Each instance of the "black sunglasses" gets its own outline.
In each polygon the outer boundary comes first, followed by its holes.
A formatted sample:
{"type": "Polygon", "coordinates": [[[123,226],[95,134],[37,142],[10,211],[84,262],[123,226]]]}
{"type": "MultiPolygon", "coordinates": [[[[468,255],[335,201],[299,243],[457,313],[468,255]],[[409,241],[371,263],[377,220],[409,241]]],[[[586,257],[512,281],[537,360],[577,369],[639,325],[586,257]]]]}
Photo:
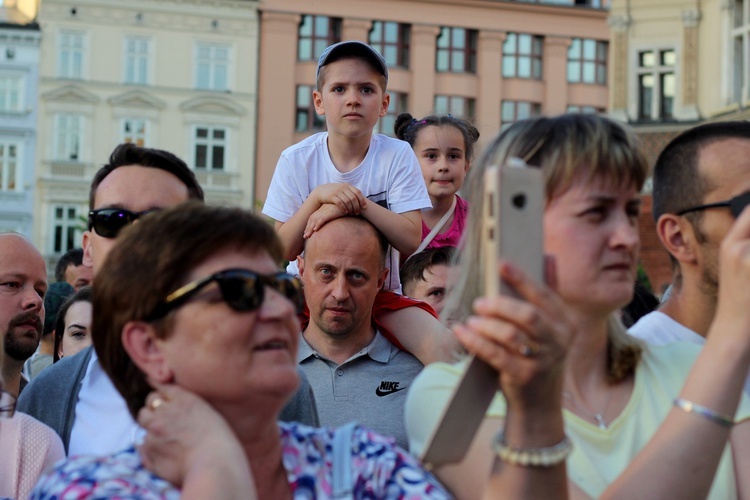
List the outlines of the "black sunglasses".
{"type": "Polygon", "coordinates": [[[89,230],[93,230],[99,235],[106,238],[115,238],[123,228],[143,216],[159,210],[157,208],[139,212],[132,212],[128,210],[116,208],[104,208],[90,211],[88,217],[88,226],[89,230]]]}
{"type": "Polygon", "coordinates": [[[300,280],[294,276],[287,273],[281,272],[270,275],[262,275],[246,269],[228,269],[186,284],[167,296],[145,320],[152,321],[162,318],[172,310],[182,305],[203,288],[214,281],[218,284],[223,300],[233,309],[239,311],[253,311],[261,307],[265,296],[265,287],[268,286],[290,300],[295,306],[297,312],[301,312],[304,306],[304,297],[300,280]]]}
{"type": "Polygon", "coordinates": [[[683,215],[692,212],[706,209],[715,208],[728,207],[735,218],[739,217],[745,207],[750,204],[750,192],[746,192],[728,200],[714,203],[696,206],[679,211],[676,215],[683,215]]]}

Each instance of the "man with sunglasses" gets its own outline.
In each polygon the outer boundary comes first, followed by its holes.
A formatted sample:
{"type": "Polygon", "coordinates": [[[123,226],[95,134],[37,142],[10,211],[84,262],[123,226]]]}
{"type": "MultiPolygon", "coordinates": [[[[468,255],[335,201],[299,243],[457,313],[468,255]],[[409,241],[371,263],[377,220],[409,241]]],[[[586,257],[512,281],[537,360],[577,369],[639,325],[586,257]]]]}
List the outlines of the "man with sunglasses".
{"type": "MultiPolygon", "coordinates": [[[[657,310],[646,315],[630,329],[630,333],[648,342],[660,345],[676,341],[686,341],[702,345],[717,308],[719,247],[734,221],[750,202],[750,121],[706,123],[684,132],[667,145],[656,161],[653,178],[653,213],[659,238],[670,255],[674,273],[671,293],[657,310]]],[[[750,395],[750,377],[744,388],[750,395]]]]}
{"type": "MultiPolygon", "coordinates": [[[[169,152],[127,144],[116,146],[107,163],[95,175],[91,185],[89,204],[88,230],[83,234],[84,264],[93,267],[95,285],[97,272],[102,268],[105,258],[115,244],[117,235],[125,226],[150,213],[191,200],[203,201],[204,194],[193,173],[183,161],[169,152]]],[[[108,454],[131,445],[139,437],[138,427],[130,416],[124,401],[102,369],[95,350],[89,347],[74,357],[64,359],[52,366],[29,386],[29,391],[19,401],[19,410],[34,416],[56,430],[62,439],[68,454],[108,454]]],[[[301,389],[282,414],[282,418],[317,425],[317,415],[308,385],[302,380],[301,389]]]]}

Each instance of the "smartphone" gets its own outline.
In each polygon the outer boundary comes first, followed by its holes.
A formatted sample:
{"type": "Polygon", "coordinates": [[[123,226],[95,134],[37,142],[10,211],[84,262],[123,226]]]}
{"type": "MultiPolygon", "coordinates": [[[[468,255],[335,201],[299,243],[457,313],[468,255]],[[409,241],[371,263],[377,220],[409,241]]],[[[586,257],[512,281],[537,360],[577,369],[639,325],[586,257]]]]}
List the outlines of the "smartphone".
{"type": "MultiPolygon", "coordinates": [[[[530,278],[539,283],[544,281],[544,264],[543,241],[544,184],[541,169],[529,167],[521,159],[511,158],[504,165],[488,167],[484,176],[484,197],[482,223],[482,249],[481,264],[485,295],[492,296],[503,294],[516,296],[516,292],[499,278],[497,265],[500,258],[510,261],[523,270],[530,278]]],[[[478,358],[470,356],[462,376],[430,437],[421,457],[422,462],[429,468],[461,461],[468,450],[498,389],[498,373],[494,368],[478,358]]]]}

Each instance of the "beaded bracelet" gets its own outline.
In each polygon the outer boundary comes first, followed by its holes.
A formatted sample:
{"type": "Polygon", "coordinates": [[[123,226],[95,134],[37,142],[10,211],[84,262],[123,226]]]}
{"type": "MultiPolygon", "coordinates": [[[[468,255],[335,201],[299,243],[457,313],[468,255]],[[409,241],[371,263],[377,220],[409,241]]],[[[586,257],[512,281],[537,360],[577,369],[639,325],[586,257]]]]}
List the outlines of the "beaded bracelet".
{"type": "Polygon", "coordinates": [[[679,409],[687,413],[693,413],[724,427],[731,428],[734,424],[734,420],[729,416],[693,402],[680,398],[676,398],[674,401],[674,406],[679,409]]]}
{"type": "Polygon", "coordinates": [[[550,447],[540,448],[514,448],[509,446],[505,441],[505,437],[504,432],[500,431],[495,438],[493,442],[493,450],[498,457],[505,462],[512,465],[527,467],[552,467],[563,463],[574,447],[569,439],[566,435],[561,442],[550,447]]]}

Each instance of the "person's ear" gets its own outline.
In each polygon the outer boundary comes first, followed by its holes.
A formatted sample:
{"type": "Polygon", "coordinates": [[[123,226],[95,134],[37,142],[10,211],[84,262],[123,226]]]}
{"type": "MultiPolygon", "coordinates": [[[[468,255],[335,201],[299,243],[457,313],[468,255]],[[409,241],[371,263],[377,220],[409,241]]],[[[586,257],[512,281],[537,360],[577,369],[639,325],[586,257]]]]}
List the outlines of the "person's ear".
{"type": "Polygon", "coordinates": [[[319,90],[313,90],[313,102],[315,110],[318,115],[325,115],[325,110],[323,105],[322,94],[319,90]]]}
{"type": "Polygon", "coordinates": [[[91,231],[84,231],[82,238],[82,246],[83,250],[82,265],[93,268],[93,260],[91,240],[91,231]]]}
{"type": "Polygon", "coordinates": [[[664,214],[657,219],[656,227],[657,235],[665,248],[675,260],[681,263],[693,263],[697,262],[697,241],[695,235],[695,231],[692,225],[685,217],[672,214],[664,214]]]}
{"type": "Polygon", "coordinates": [[[380,117],[384,117],[387,113],[389,106],[390,100],[390,96],[387,92],[383,94],[383,99],[380,111],[379,110],[379,115],[380,117]]]}
{"type": "Polygon", "coordinates": [[[299,275],[300,278],[302,278],[304,274],[305,265],[305,261],[301,254],[297,258],[297,263],[299,275]]]}
{"type": "Polygon", "coordinates": [[[389,269],[388,268],[384,268],[380,276],[379,277],[377,285],[378,285],[378,290],[382,290],[386,281],[387,277],[389,273],[389,269]]]}
{"type": "Polygon", "coordinates": [[[124,348],[136,366],[150,378],[160,383],[168,383],[173,381],[173,374],[164,355],[157,337],[155,328],[152,324],[142,321],[129,321],[122,329],[122,342],[124,348]]]}

